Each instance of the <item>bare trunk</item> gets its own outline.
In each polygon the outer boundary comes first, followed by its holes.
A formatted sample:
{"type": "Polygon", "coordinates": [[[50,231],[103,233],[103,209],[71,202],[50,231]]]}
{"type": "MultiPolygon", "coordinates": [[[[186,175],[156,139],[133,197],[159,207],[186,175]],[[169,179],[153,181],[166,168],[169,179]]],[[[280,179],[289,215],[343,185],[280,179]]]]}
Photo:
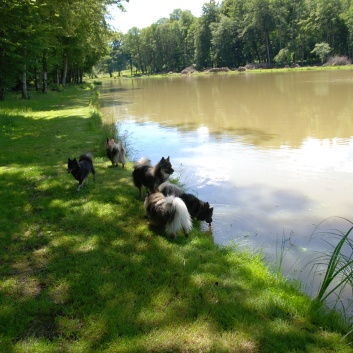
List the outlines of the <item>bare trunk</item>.
{"type": "Polygon", "coordinates": [[[47,73],[45,70],[43,73],[43,84],[42,91],[43,93],[47,93],[47,73]]]}
{"type": "Polygon", "coordinates": [[[65,86],[66,82],[67,71],[68,61],[67,55],[65,53],[64,58],[64,65],[63,70],[62,81],[62,85],[65,86]]]}
{"type": "Polygon", "coordinates": [[[27,87],[26,76],[26,67],[25,64],[22,72],[22,98],[24,99],[28,99],[27,87]]]}
{"type": "Polygon", "coordinates": [[[43,73],[42,90],[43,93],[47,93],[47,67],[46,56],[47,55],[43,54],[42,66],[44,67],[42,69],[43,73]]]}
{"type": "Polygon", "coordinates": [[[78,83],[82,84],[83,82],[83,70],[81,70],[79,71],[80,77],[80,82],[78,83]]]}
{"type": "Polygon", "coordinates": [[[35,72],[35,85],[36,91],[40,91],[40,82],[38,69],[36,69],[35,72]]]}

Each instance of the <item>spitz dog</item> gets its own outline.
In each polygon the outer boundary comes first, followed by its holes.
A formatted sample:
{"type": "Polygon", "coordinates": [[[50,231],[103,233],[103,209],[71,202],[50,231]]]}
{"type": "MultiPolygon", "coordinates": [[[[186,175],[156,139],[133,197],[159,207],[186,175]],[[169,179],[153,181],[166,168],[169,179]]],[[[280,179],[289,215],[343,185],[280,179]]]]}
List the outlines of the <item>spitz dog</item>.
{"type": "Polygon", "coordinates": [[[93,165],[92,156],[89,154],[84,154],[82,155],[81,155],[78,162],[77,161],[75,157],[72,161],[69,157],[68,160],[68,168],[67,170],[69,174],[72,174],[75,179],[79,181],[79,184],[77,190],[78,192],[83,185],[83,182],[86,178],[86,182],[88,185],[88,177],[89,173],[92,173],[94,177],[94,182],[95,180],[95,170],[93,165]]]}
{"type": "Polygon", "coordinates": [[[147,196],[144,202],[144,206],[146,211],[146,215],[151,225],[164,226],[167,234],[175,240],[178,231],[183,230],[185,235],[188,236],[188,234],[192,228],[192,223],[190,215],[184,202],[179,197],[171,196],[165,196],[158,191],[147,196]]]}
{"type": "Polygon", "coordinates": [[[142,186],[146,187],[149,193],[155,192],[160,184],[169,179],[169,177],[174,171],[171,164],[169,156],[166,158],[162,157],[160,161],[154,166],[152,166],[151,161],[144,157],[134,164],[134,170],[132,174],[133,178],[134,185],[139,189],[140,196],[142,199],[142,186]]]}
{"type": "Polygon", "coordinates": [[[189,193],[185,193],[180,187],[167,181],[163,183],[158,187],[159,192],[163,193],[165,196],[172,195],[176,196],[182,199],[186,205],[191,218],[196,219],[200,221],[205,221],[211,227],[212,220],[213,214],[213,207],[210,207],[209,203],[202,201],[195,196],[189,193]]]}
{"type": "Polygon", "coordinates": [[[126,151],[124,147],[121,142],[117,142],[113,139],[115,138],[107,138],[106,145],[106,154],[108,158],[109,158],[113,166],[118,166],[119,161],[122,165],[123,169],[126,163],[126,151]]]}

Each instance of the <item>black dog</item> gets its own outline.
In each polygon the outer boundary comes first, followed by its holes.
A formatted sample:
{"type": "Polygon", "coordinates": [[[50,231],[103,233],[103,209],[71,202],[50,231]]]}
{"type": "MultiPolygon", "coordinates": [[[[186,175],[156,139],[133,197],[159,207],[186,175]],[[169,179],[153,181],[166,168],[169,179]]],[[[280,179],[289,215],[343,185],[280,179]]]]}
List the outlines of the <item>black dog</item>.
{"type": "Polygon", "coordinates": [[[88,176],[90,172],[93,174],[95,181],[95,171],[91,155],[87,154],[85,154],[80,156],[78,163],[75,157],[72,161],[69,157],[68,160],[68,170],[67,168],[68,173],[72,174],[75,179],[79,181],[79,183],[77,191],[79,191],[81,187],[82,185],[83,187],[83,181],[86,179],[88,185],[88,176]]]}
{"type": "Polygon", "coordinates": [[[210,207],[210,206],[208,202],[204,202],[199,199],[195,196],[191,194],[187,193],[182,193],[179,197],[183,200],[186,205],[188,210],[191,217],[191,218],[196,219],[200,221],[205,221],[211,227],[213,212],[213,207],[210,207]]]}
{"type": "Polygon", "coordinates": [[[160,161],[154,166],[152,166],[151,162],[148,158],[143,158],[134,164],[134,170],[132,174],[133,178],[134,185],[139,189],[140,196],[142,199],[142,186],[145,186],[150,193],[155,192],[160,184],[169,179],[169,177],[174,171],[170,162],[170,157],[166,158],[162,157],[160,161]]]}
{"type": "Polygon", "coordinates": [[[189,193],[185,193],[182,188],[177,185],[173,184],[167,181],[158,186],[158,190],[166,196],[173,195],[178,197],[182,199],[186,205],[191,218],[207,222],[211,227],[213,212],[213,207],[210,207],[209,202],[204,202],[199,199],[195,196],[189,193]]]}

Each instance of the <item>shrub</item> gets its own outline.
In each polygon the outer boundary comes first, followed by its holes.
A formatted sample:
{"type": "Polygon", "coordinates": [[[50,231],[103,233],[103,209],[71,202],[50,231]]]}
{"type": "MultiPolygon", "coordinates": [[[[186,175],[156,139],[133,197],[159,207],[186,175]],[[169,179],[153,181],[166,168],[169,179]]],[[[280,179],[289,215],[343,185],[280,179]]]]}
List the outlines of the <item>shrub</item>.
{"type": "Polygon", "coordinates": [[[292,53],[290,52],[288,48],[284,48],[279,51],[279,52],[274,58],[275,62],[276,62],[281,65],[283,65],[290,64],[292,60],[292,53]]]}
{"type": "Polygon", "coordinates": [[[332,57],[329,57],[326,63],[325,62],[325,66],[340,66],[351,65],[352,63],[350,59],[346,56],[336,56],[332,57]]]}

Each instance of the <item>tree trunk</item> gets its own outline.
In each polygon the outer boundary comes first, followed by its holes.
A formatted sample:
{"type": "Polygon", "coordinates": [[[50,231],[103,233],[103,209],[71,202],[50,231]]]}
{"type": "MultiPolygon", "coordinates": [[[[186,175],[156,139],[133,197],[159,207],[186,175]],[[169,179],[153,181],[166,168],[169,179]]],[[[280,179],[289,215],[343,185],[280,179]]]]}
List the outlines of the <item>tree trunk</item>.
{"type": "Polygon", "coordinates": [[[22,72],[22,98],[24,99],[28,99],[27,87],[26,76],[26,67],[25,64],[22,72]]]}
{"type": "Polygon", "coordinates": [[[42,88],[42,92],[45,93],[47,93],[47,67],[46,56],[47,55],[43,54],[42,66],[43,66],[42,70],[43,74],[42,88]]]}
{"type": "Polygon", "coordinates": [[[47,72],[45,71],[43,71],[43,84],[42,91],[43,93],[47,93],[48,89],[47,91],[47,72]]]}
{"type": "Polygon", "coordinates": [[[35,85],[36,91],[40,91],[40,82],[38,69],[36,67],[35,72],[35,85]]]}
{"type": "Polygon", "coordinates": [[[64,64],[63,69],[62,80],[62,84],[64,87],[66,83],[67,69],[68,63],[68,59],[66,54],[64,54],[64,64]]]}
{"type": "Polygon", "coordinates": [[[83,82],[83,70],[80,70],[80,84],[84,83],[83,82]]]}

